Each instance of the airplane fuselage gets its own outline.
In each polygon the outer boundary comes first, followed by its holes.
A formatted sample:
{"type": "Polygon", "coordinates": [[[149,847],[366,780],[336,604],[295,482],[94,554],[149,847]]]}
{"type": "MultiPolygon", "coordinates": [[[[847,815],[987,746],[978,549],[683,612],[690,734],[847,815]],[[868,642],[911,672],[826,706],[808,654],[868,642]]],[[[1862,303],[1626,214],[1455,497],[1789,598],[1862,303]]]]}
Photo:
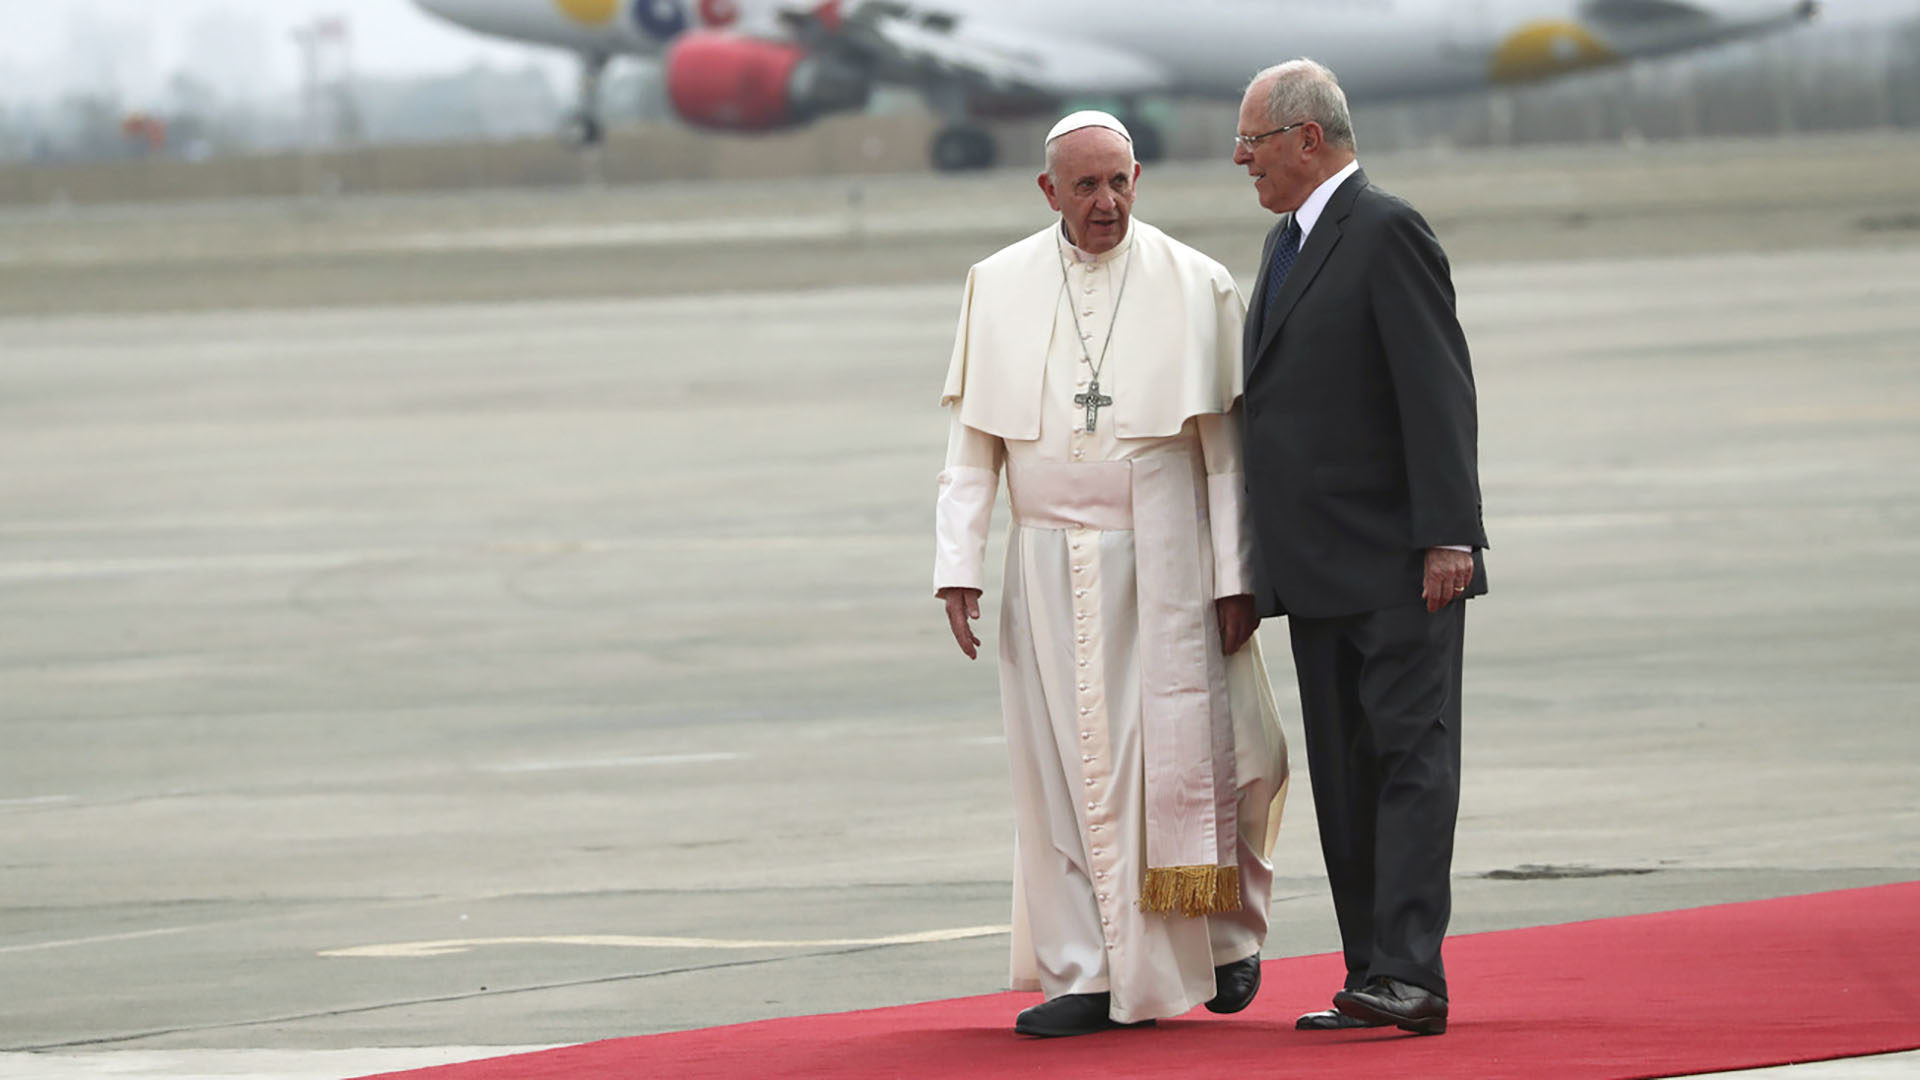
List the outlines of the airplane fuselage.
{"type": "MultiPolygon", "coordinates": [[[[1124,2],[1089,8],[1018,0],[920,0],[914,9],[944,13],[989,36],[995,26],[1018,30],[1020,48],[1037,39],[1092,43],[1136,56],[1165,79],[1159,93],[1236,99],[1254,71],[1292,56],[1310,55],[1338,72],[1350,97],[1365,101],[1473,90],[1499,84],[1532,81],[1636,57],[1681,51],[1790,24],[1811,15],[1811,0],[1583,0],[1205,0],[1124,2]]],[[[773,26],[773,5],[766,0],[415,0],[424,9],[477,31],[594,56],[657,55],[688,29],[773,26]]]]}

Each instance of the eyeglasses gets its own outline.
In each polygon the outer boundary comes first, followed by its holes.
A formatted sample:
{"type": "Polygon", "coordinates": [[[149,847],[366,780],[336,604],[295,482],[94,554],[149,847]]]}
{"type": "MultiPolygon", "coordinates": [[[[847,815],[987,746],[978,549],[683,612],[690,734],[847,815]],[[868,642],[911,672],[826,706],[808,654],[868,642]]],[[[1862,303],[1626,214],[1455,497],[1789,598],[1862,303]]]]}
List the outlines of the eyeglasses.
{"type": "Polygon", "coordinates": [[[1238,134],[1234,136],[1237,147],[1245,149],[1251,152],[1258,143],[1270,137],[1288,132],[1302,126],[1310,121],[1302,120],[1256,135],[1248,135],[1238,134]]]}

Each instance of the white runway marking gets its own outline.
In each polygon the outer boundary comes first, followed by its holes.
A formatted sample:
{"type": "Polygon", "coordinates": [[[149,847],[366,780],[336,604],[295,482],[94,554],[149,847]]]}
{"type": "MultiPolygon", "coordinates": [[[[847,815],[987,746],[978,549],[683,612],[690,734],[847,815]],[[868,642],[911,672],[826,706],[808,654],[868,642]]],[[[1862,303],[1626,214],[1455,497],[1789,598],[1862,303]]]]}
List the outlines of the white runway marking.
{"type": "Polygon", "coordinates": [[[567,761],[527,762],[485,766],[482,771],[505,774],[696,764],[728,762],[746,759],[751,755],[737,752],[711,752],[704,753],[670,754],[586,759],[567,761]]]}
{"type": "Polygon", "coordinates": [[[27,806],[45,805],[72,801],[73,795],[52,795],[10,798],[0,798],[0,807],[27,806]]]}
{"type": "Polygon", "coordinates": [[[551,1046],[471,1046],[449,1047],[312,1050],[251,1050],[112,1051],[58,1054],[0,1054],[0,1080],[89,1080],[103,1076],[132,1080],[328,1080],[452,1064],[542,1050],[551,1046]]]}
{"type": "Polygon", "coordinates": [[[1920,1052],[1893,1054],[1848,1058],[1778,1067],[1706,1074],[1731,1080],[1907,1080],[1920,1075],[1920,1052]]]}
{"type": "Polygon", "coordinates": [[[127,941],[184,933],[203,928],[199,926],[181,926],[86,937],[7,946],[0,946],[0,954],[11,954],[64,948],[83,945],[127,941]]]}
{"type": "Polygon", "coordinates": [[[420,958],[463,953],[476,948],[515,945],[571,945],[620,948],[750,950],[928,944],[1010,934],[1009,925],[967,927],[871,938],[788,940],[712,939],[708,938],[605,935],[566,935],[443,940],[354,947],[320,952],[318,956],[333,958],[420,958]]]}

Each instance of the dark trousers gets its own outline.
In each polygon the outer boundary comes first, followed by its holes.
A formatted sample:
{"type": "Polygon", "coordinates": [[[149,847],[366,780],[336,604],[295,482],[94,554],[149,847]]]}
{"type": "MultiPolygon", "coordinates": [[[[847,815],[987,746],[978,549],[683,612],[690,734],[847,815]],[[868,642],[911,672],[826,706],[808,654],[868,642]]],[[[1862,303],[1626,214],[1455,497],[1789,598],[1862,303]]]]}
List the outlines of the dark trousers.
{"type": "Polygon", "coordinates": [[[1461,693],[1465,601],[1457,601],[1430,616],[1421,602],[1358,615],[1328,619],[1288,618],[1301,695],[1307,752],[1321,841],[1344,948],[1348,989],[1359,989],[1372,977],[1390,976],[1445,996],[1447,990],[1441,951],[1450,915],[1450,871],[1458,806],[1461,746],[1461,693]]]}

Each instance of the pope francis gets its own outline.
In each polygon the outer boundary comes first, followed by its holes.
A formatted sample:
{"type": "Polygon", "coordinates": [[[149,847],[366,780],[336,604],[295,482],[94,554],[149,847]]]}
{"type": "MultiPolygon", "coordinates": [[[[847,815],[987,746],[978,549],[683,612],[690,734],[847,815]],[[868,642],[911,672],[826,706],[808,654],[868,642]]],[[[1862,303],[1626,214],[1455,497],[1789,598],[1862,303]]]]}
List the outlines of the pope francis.
{"type": "Polygon", "coordinates": [[[1243,302],[1224,267],[1131,215],[1139,169],[1125,125],[1105,112],[1070,114],[1049,133],[1040,185],[1059,222],[984,259],[969,271],[942,404],[952,407],[948,455],[938,482],[935,587],[963,653],[974,658],[990,517],[1004,469],[1012,517],[1001,599],[999,669],[1017,831],[1013,905],[1012,986],[1047,996],[1016,1019],[1016,1031],[1035,1036],[1079,1035],[1181,1014],[1200,1004],[1223,1014],[1245,1008],[1257,990],[1271,891],[1270,855],[1287,784],[1286,750],[1254,632],[1238,419],[1243,302]]]}

